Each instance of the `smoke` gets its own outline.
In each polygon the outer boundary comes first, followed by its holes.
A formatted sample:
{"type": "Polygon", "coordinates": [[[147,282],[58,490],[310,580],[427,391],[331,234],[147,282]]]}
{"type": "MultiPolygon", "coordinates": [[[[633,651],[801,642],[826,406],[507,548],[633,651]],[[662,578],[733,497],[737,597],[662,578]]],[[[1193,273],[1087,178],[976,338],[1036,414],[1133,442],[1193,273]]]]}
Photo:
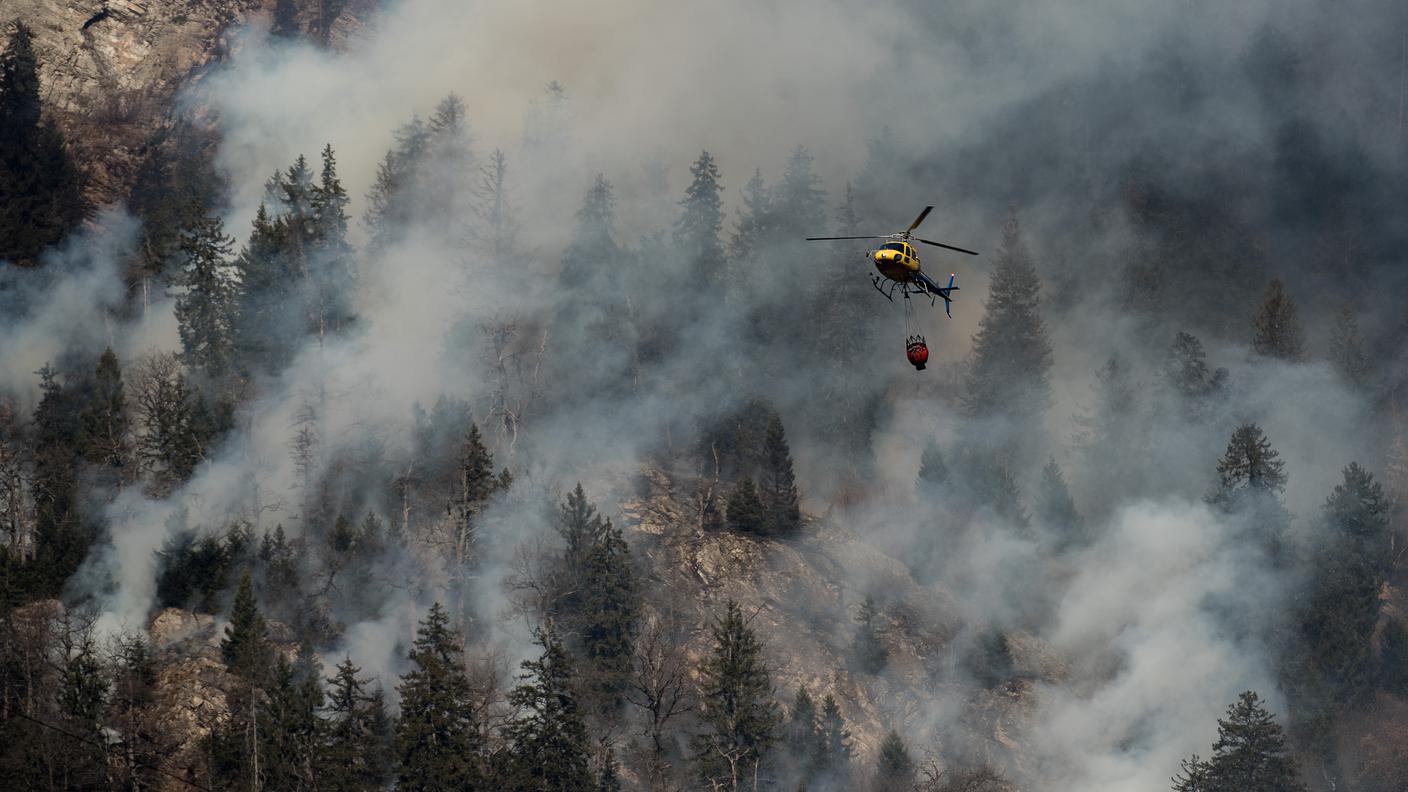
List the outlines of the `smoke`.
{"type": "MultiPolygon", "coordinates": [[[[814,153],[830,207],[864,170],[881,177],[863,214],[883,234],[933,202],[932,236],[991,252],[1009,207],[1019,211],[1046,284],[1044,313],[1054,337],[1053,405],[1028,454],[1060,459],[1095,541],[1055,558],[1047,525],[1022,530],[991,514],[936,513],[915,504],[912,485],[920,451],[930,439],[950,450],[979,433],[953,406],[985,293],[987,255],[962,272],[955,321],[920,314],[936,354],[923,380],[904,370],[894,309],[871,293],[847,310],[876,317],[856,372],[881,415],[868,453],[867,496],[832,515],[878,546],[901,549],[948,530],[952,543],[913,570],[959,602],[960,643],[987,626],[1030,630],[1066,659],[1068,676],[1038,683],[1019,767],[1036,788],[1159,788],[1184,756],[1208,744],[1216,715],[1245,688],[1276,698],[1272,661],[1259,637],[1229,627],[1226,613],[1274,614],[1296,581],[1274,569],[1229,520],[1201,503],[1231,428],[1256,420],[1286,461],[1295,532],[1311,536],[1319,504],[1348,461],[1378,459],[1371,404],[1324,364],[1253,361],[1245,346],[1260,284],[1199,283],[1224,302],[1131,307],[1125,276],[1144,255],[1138,222],[1119,213],[1085,225],[1090,206],[1119,193],[1130,162],[1153,151],[1174,202],[1197,194],[1210,167],[1274,145],[1289,111],[1267,105],[1248,63],[1269,23],[1283,24],[1298,42],[1317,42],[1314,100],[1371,60],[1351,46],[1361,21],[1312,32],[1325,12],[1318,3],[1146,4],[1074,0],[999,11],[984,3],[729,2],[670,6],[633,2],[504,4],[409,0],[390,6],[344,53],[273,40],[256,28],[240,32],[231,60],[184,94],[183,105],[211,109],[222,139],[215,163],[230,184],[226,229],[243,238],[272,174],[331,143],[357,218],[396,128],[452,91],[465,98],[476,152],[507,151],[524,233],[523,253],[504,268],[472,243],[471,224],[407,223],[386,247],[359,255],[355,329],[342,336],[306,339],[285,371],[261,381],[226,441],[179,491],[158,499],[128,489],[104,508],[111,535],[74,586],[103,591],[107,626],[140,626],[154,605],[157,552],[179,521],[215,533],[234,521],[303,534],[316,480],[338,479],[336,512],[395,519],[381,484],[347,471],[370,460],[415,466],[415,407],[460,398],[516,476],[516,495],[489,515],[466,617],[476,637],[514,660],[533,651],[510,590],[521,548],[552,535],[545,504],[580,478],[608,515],[635,467],[689,447],[686,429],[747,397],[716,372],[731,367],[783,413],[810,510],[826,511],[844,456],[824,430],[799,419],[840,375],[814,360],[778,367],[776,350],[760,350],[733,304],[701,318],[691,293],[650,293],[656,315],[681,318],[679,356],[654,362],[631,393],[561,392],[614,359],[606,347],[587,360],[538,359],[542,379],[519,386],[525,414],[521,435],[496,423],[495,394],[505,388],[484,327],[515,321],[515,361],[591,329],[559,319],[589,295],[559,287],[559,264],[590,177],[601,171],[617,185],[617,242],[630,247],[670,224],[692,160],[705,147],[721,162],[730,231],[741,188],[756,167],[775,183],[794,144],[814,153]],[[1073,441],[1096,369],[1113,354],[1132,365],[1139,433],[1119,443],[1136,483],[1118,492],[1073,441]],[[1211,363],[1231,369],[1230,391],[1201,424],[1176,416],[1161,388],[1160,358],[1182,323],[1208,340],[1211,363]],[[566,84],[568,108],[553,119],[552,145],[524,143],[552,79],[566,84]],[[290,452],[290,436],[312,418],[318,434],[308,475],[290,452]],[[893,161],[867,164],[867,142],[888,127],[893,161]]],[[[0,385],[33,395],[33,370],[67,352],[114,346],[127,361],[146,348],[178,349],[169,303],[157,300],[142,320],[111,319],[123,295],[116,263],[133,236],[132,220],[113,213],[51,257],[54,281],[34,291],[0,351],[0,385]]],[[[384,596],[375,613],[346,612],[338,648],[389,685],[424,606],[462,584],[440,558],[412,554],[384,562],[384,596]]],[[[1267,228],[1276,241],[1242,239],[1298,285],[1316,284],[1319,252],[1287,252],[1283,239],[1305,237],[1265,195],[1287,186],[1281,171],[1208,225],[1267,228]]],[[[681,276],[690,263],[663,245],[607,265],[629,284],[654,269],[681,276]]],[[[1390,162],[1376,131],[1340,125],[1337,114],[1318,133],[1381,164],[1390,162]]],[[[947,697],[907,724],[913,743],[951,730],[962,708],[947,697]]],[[[780,324],[800,318],[790,282],[771,282],[766,272],[753,275],[780,324]]],[[[1377,99],[1364,84],[1335,95],[1343,114],[1377,99]]],[[[777,241],[778,258],[811,263],[833,255],[777,241]]],[[[1388,288],[1355,298],[1367,316],[1380,316],[1388,288]]],[[[1012,470],[1029,506],[1038,470],[1012,470]]],[[[1398,233],[1376,215],[1385,229],[1365,259],[1398,233]]],[[[901,712],[904,685],[879,710],[901,712]]],[[[1317,312],[1307,312],[1312,337],[1324,336],[1317,312]]],[[[1318,104],[1291,113],[1315,118],[1318,104]]]]}

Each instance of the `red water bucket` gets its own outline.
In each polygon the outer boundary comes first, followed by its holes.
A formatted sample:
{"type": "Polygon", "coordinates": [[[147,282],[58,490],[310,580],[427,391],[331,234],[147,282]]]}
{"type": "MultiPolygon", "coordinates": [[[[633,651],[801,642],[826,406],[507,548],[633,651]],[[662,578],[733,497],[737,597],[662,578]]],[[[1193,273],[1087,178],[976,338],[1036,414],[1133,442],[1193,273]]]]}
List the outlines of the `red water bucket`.
{"type": "Polygon", "coordinates": [[[921,336],[911,336],[907,343],[906,352],[906,356],[909,362],[918,370],[924,370],[926,364],[929,356],[929,351],[925,339],[921,336]]]}

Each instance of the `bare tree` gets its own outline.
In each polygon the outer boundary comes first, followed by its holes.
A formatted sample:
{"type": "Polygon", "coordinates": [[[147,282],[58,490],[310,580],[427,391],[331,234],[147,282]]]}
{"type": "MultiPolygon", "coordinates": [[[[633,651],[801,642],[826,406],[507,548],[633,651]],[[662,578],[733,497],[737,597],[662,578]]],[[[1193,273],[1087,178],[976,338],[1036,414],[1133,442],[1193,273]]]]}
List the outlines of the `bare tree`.
{"type": "Polygon", "coordinates": [[[34,551],[34,516],[30,493],[29,468],[14,419],[13,406],[9,400],[0,400],[0,533],[12,557],[22,560],[30,558],[34,551]]]}
{"type": "MultiPolygon", "coordinates": [[[[684,648],[682,621],[676,611],[672,609],[647,620],[635,641],[632,670],[625,696],[628,701],[643,712],[647,720],[644,733],[650,740],[650,752],[646,762],[646,776],[650,790],[666,789],[671,768],[666,737],[672,721],[695,709],[695,689],[690,675],[691,665],[684,648]]],[[[738,757],[726,757],[732,766],[738,757]]]]}
{"type": "Polygon", "coordinates": [[[136,419],[137,459],[141,468],[151,479],[150,489],[154,495],[164,496],[187,478],[204,455],[203,441],[192,422],[192,394],[178,353],[153,351],[138,358],[127,381],[129,400],[133,406],[136,419]]]}

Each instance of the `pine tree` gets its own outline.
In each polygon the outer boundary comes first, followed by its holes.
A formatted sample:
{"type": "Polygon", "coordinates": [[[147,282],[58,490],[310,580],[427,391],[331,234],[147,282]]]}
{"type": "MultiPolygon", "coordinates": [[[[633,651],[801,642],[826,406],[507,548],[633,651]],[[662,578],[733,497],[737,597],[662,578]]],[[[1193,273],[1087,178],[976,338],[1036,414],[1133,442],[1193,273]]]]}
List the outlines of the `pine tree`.
{"type": "Polygon", "coordinates": [[[758,492],[757,487],[751,478],[744,478],[736,487],[727,504],[727,517],[729,525],[733,530],[744,533],[760,533],[765,529],[767,517],[764,504],[758,492]]]}
{"type": "Polygon", "coordinates": [[[564,563],[566,575],[575,585],[585,571],[588,557],[604,534],[605,527],[595,507],[587,499],[579,481],[574,490],[567,495],[564,503],[559,506],[557,530],[564,540],[564,563]]]}
{"type": "Polygon", "coordinates": [[[1256,353],[1263,356],[1292,362],[1301,360],[1303,356],[1304,333],[1299,320],[1294,300],[1285,290],[1285,284],[1278,278],[1273,278],[1267,288],[1260,311],[1253,321],[1254,331],[1252,346],[1256,353]]]}
{"type": "Polygon", "coordinates": [[[675,224],[674,240],[689,263],[690,280],[694,288],[700,289],[704,295],[703,302],[711,303],[722,297],[727,265],[720,236],[723,220],[719,171],[711,154],[707,150],[702,152],[690,169],[692,180],[680,202],[681,213],[675,224]]]}
{"type": "Polygon", "coordinates": [[[814,701],[805,686],[799,685],[793,704],[789,712],[784,728],[783,742],[794,763],[809,774],[814,751],[818,738],[818,715],[814,701]]]}
{"type": "Polygon", "coordinates": [[[1276,497],[1284,490],[1286,481],[1284,464],[1257,424],[1250,423],[1239,426],[1233,433],[1226,451],[1217,466],[1217,480],[1208,502],[1232,512],[1248,497],[1276,497]]]}
{"type": "Polygon", "coordinates": [[[0,261],[8,260],[24,266],[36,265],[43,250],[57,243],[87,215],[89,207],[82,193],[82,177],[67,151],[62,135],[51,122],[42,121],[38,64],[29,27],[16,20],[9,34],[4,51],[0,55],[0,197],[0,261]]]}
{"type": "Polygon", "coordinates": [[[872,597],[867,595],[856,617],[857,629],[852,643],[853,652],[859,661],[861,671],[872,674],[878,674],[883,671],[888,661],[888,652],[885,645],[881,640],[875,623],[878,613],[872,597]]]}
{"type": "Polygon", "coordinates": [[[523,661],[518,685],[508,695],[509,702],[518,713],[504,730],[511,754],[507,778],[502,780],[512,789],[539,790],[543,792],[577,792],[594,787],[587,733],[574,683],[571,659],[550,623],[538,633],[538,643],[544,648],[540,659],[523,661]]]}
{"type": "Polygon", "coordinates": [[[484,444],[481,434],[476,424],[472,423],[460,447],[450,511],[457,523],[452,557],[456,564],[468,564],[476,537],[480,512],[507,480],[493,472],[493,457],[484,444]]]}
{"type": "Polygon", "coordinates": [[[337,666],[335,675],[328,679],[328,720],[319,761],[319,781],[324,788],[357,792],[368,792],[384,789],[390,777],[389,732],[379,690],[369,694],[365,687],[365,680],[358,678],[359,670],[348,657],[337,666]]]}
{"type": "Polygon", "coordinates": [[[131,458],[131,446],[122,373],[116,356],[109,346],[99,358],[93,391],[79,416],[80,428],[80,442],[84,457],[89,463],[106,469],[120,482],[126,477],[131,458]]]}
{"type": "Polygon", "coordinates": [[[824,699],[818,724],[818,739],[815,765],[818,774],[828,778],[834,783],[842,783],[849,777],[849,764],[853,751],[848,730],[838,704],[832,695],[828,694],[824,699]]]}
{"type": "Polygon", "coordinates": [[[1345,383],[1357,389],[1365,389],[1370,385],[1373,374],[1372,363],[1359,329],[1355,314],[1349,307],[1345,307],[1337,317],[1330,343],[1330,361],[1345,383]]]}
{"type": "Polygon", "coordinates": [[[1305,788],[1298,778],[1294,764],[1287,755],[1281,728],[1261,703],[1256,693],[1248,691],[1241,694],[1237,703],[1229,706],[1226,717],[1218,721],[1218,739],[1213,745],[1213,756],[1204,762],[1195,757],[1183,763],[1183,772],[1173,780],[1175,792],[1297,792],[1305,788]]]}
{"type": "Polygon", "coordinates": [[[198,208],[191,224],[182,231],[180,246],[182,265],[175,283],[185,290],[177,297],[175,308],[186,362],[190,367],[203,370],[209,377],[218,380],[229,371],[232,348],[232,321],[235,305],[235,275],[227,258],[233,250],[233,239],[225,235],[221,218],[198,208]]]}
{"type": "Polygon", "coordinates": [[[346,238],[349,218],[346,212],[350,199],[338,176],[334,152],[329,144],[323,148],[319,183],[311,188],[311,208],[313,215],[313,233],[310,265],[311,293],[309,310],[311,331],[321,339],[327,334],[340,331],[348,326],[353,319],[349,296],[353,287],[352,249],[346,238]]]}
{"type": "Polygon", "coordinates": [[[1131,378],[1127,365],[1118,356],[1111,356],[1096,373],[1092,403],[1074,420],[1078,427],[1075,442],[1108,488],[1122,493],[1134,490],[1131,472],[1142,461],[1138,457],[1143,422],[1139,418],[1137,396],[1141,389],[1131,378]]]}
{"type": "Polygon", "coordinates": [[[826,205],[825,194],[820,187],[820,179],[815,173],[813,166],[814,159],[804,146],[798,145],[792,151],[784,168],[783,176],[770,194],[770,204],[777,232],[790,238],[802,238],[812,229],[822,227],[826,220],[826,205]]]}
{"type": "Polygon", "coordinates": [[[229,623],[226,627],[220,644],[222,658],[229,672],[252,685],[258,685],[267,672],[272,653],[265,622],[258,608],[250,574],[247,569],[241,576],[231,611],[229,623]]]}
{"type": "Polygon", "coordinates": [[[465,201],[470,197],[471,181],[478,165],[472,147],[473,138],[464,103],[458,95],[450,93],[438,102],[427,125],[427,141],[426,158],[428,166],[421,175],[417,212],[419,220],[436,226],[447,227],[452,223],[460,223],[470,210],[465,201]]]}
{"type": "Polygon", "coordinates": [[[295,663],[291,664],[279,654],[264,699],[259,708],[260,774],[262,782],[271,789],[312,790],[319,788],[324,782],[317,774],[323,765],[319,761],[325,724],[319,714],[324,698],[317,670],[317,658],[306,643],[301,646],[295,663]]]}
{"type": "Polygon", "coordinates": [[[105,752],[96,746],[104,744],[104,703],[109,691],[104,668],[97,657],[91,636],[84,633],[66,654],[59,679],[58,704],[64,727],[86,741],[68,746],[62,753],[58,763],[65,781],[63,788],[100,788],[105,780],[107,759],[105,752]]]}
{"type": "Polygon", "coordinates": [[[907,790],[914,784],[916,765],[899,733],[892,728],[880,746],[877,756],[873,788],[878,792],[882,790],[907,790]]]}
{"type": "Polygon", "coordinates": [[[607,520],[600,539],[588,555],[581,581],[583,613],[581,639],[583,651],[592,671],[596,689],[592,691],[606,711],[613,712],[618,708],[631,666],[634,634],[639,610],[639,587],[629,549],[620,531],[607,520]]]}
{"type": "Polygon", "coordinates": [[[409,658],[415,666],[403,676],[398,689],[401,699],[401,714],[396,726],[393,744],[399,764],[396,788],[420,792],[440,792],[452,789],[477,789],[484,776],[478,727],[474,721],[470,685],[462,659],[458,633],[451,629],[444,609],[436,602],[419,626],[409,658]]]}
{"type": "Polygon", "coordinates": [[[93,538],[79,518],[77,506],[80,436],[78,400],[81,389],[75,385],[67,387],[59,381],[58,372],[47,364],[37,372],[40,379],[40,400],[34,411],[32,427],[32,477],[29,490],[32,496],[35,517],[33,581],[31,595],[56,597],[64,583],[82,563],[93,538]]]}
{"type": "Polygon", "coordinates": [[[921,454],[920,465],[916,482],[916,492],[922,501],[930,503],[938,503],[945,495],[949,477],[949,471],[941,448],[936,441],[930,440],[921,454]]]}
{"type": "Polygon", "coordinates": [[[1082,544],[1086,538],[1082,534],[1082,521],[1066,483],[1060,467],[1052,456],[1043,468],[1041,481],[1037,493],[1034,509],[1038,521],[1054,534],[1058,547],[1064,548],[1082,544]]]}
{"type": "Polygon", "coordinates": [[[1206,412],[1208,401],[1222,392],[1227,382],[1227,370],[1222,368],[1213,371],[1209,371],[1203,346],[1200,340],[1186,332],[1179,332],[1167,351],[1162,366],[1164,383],[1180,402],[1184,415],[1191,420],[1200,420],[1206,412]]]}
{"type": "Polygon", "coordinates": [[[737,603],[730,599],[723,614],[710,625],[715,647],[700,669],[700,721],[705,730],[694,738],[694,751],[697,769],[703,782],[737,790],[744,778],[751,778],[765,760],[776,739],[780,717],[772,697],[772,684],[762,656],[762,646],[737,603]]]}
{"type": "Polygon", "coordinates": [[[764,444],[765,466],[763,471],[762,494],[764,504],[766,532],[775,536],[794,535],[801,527],[799,496],[796,485],[791,456],[780,417],[774,413],[769,419],[764,444]]]}
{"type": "Polygon", "coordinates": [[[1040,284],[1032,257],[1021,235],[1014,213],[1007,221],[997,255],[983,317],[973,341],[972,363],[965,382],[964,408],[970,416],[977,418],[1007,416],[1019,422],[1034,421],[1048,406],[1050,398],[1049,372],[1052,365],[1052,350],[1045,326],[1039,314],[1040,284]]]}
{"type": "Polygon", "coordinates": [[[735,224],[727,256],[730,266],[728,281],[728,290],[731,295],[741,295],[749,289],[752,279],[752,267],[757,257],[763,253],[775,230],[775,220],[770,191],[762,178],[760,170],[756,170],[742,191],[742,201],[735,224]]]}
{"type": "Polygon", "coordinates": [[[1353,462],[1343,470],[1343,483],[1336,486],[1324,505],[1322,518],[1328,540],[1316,555],[1301,624],[1305,655],[1304,662],[1291,665],[1288,683],[1297,704],[1298,721],[1328,720],[1333,711],[1365,702],[1372,693],[1378,672],[1372,644],[1380,614],[1382,589],[1390,571],[1388,502],[1372,475],[1353,462]]]}

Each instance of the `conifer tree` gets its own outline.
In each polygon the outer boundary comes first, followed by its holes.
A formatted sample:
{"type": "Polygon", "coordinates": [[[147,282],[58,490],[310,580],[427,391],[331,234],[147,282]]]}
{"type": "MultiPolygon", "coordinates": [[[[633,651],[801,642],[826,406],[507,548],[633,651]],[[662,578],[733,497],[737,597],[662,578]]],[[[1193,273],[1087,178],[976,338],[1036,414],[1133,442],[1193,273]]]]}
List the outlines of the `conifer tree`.
{"type": "Polygon", "coordinates": [[[888,652],[885,645],[880,639],[876,623],[878,613],[871,596],[866,596],[856,617],[857,628],[853,643],[853,651],[860,664],[860,669],[866,673],[877,674],[883,671],[888,661],[888,652]]]}
{"type": "Polygon", "coordinates": [[[1217,466],[1217,480],[1208,501],[1228,511],[1233,511],[1248,498],[1276,497],[1285,489],[1286,475],[1279,454],[1270,444],[1259,426],[1253,423],[1240,425],[1233,433],[1226,451],[1217,466]]]}
{"type": "Polygon", "coordinates": [[[511,755],[507,777],[503,781],[512,789],[539,790],[543,792],[574,792],[591,789],[594,785],[587,732],[574,683],[571,659],[550,623],[538,633],[538,643],[544,648],[540,659],[523,661],[518,685],[508,695],[508,701],[519,713],[504,729],[511,755]]]}
{"type": "Polygon", "coordinates": [[[758,492],[757,487],[751,478],[745,478],[736,485],[727,505],[727,518],[729,526],[736,531],[746,533],[761,533],[765,528],[767,516],[764,504],[758,492]]]}
{"type": "Polygon", "coordinates": [[[729,600],[723,614],[710,625],[714,643],[712,652],[700,669],[700,721],[705,730],[695,737],[694,752],[697,770],[703,783],[738,790],[744,779],[751,779],[765,761],[776,740],[780,717],[772,697],[772,684],[762,656],[762,646],[737,602],[729,600]]]}
{"type": "Polygon", "coordinates": [[[1163,361],[1162,370],[1164,383],[1180,402],[1185,417],[1196,421],[1206,413],[1207,402],[1223,390],[1227,379],[1227,370],[1222,368],[1211,371],[1206,362],[1206,355],[1201,341],[1187,332],[1178,332],[1163,361]]]}
{"type": "Polygon", "coordinates": [[[1400,619],[1391,618],[1385,626],[1381,640],[1380,665],[1380,684],[1383,689],[1400,697],[1408,695],[1408,629],[1400,619]]]}
{"type": "Polygon", "coordinates": [[[47,364],[38,371],[41,397],[33,415],[32,468],[31,491],[35,516],[33,595],[55,596],[69,576],[78,568],[86,554],[92,539],[81,523],[77,510],[80,426],[77,419],[80,388],[76,384],[68,386],[60,382],[58,372],[47,364]]]}
{"type": "Polygon", "coordinates": [[[470,685],[461,655],[458,633],[451,629],[444,609],[436,602],[419,626],[409,658],[415,666],[404,675],[398,689],[401,699],[401,714],[396,726],[393,744],[398,761],[397,788],[419,792],[439,792],[452,789],[478,789],[484,777],[478,728],[474,721],[470,685]]]}
{"type": "Polygon", "coordinates": [[[350,199],[338,176],[334,152],[329,144],[323,148],[319,183],[311,188],[311,209],[314,216],[311,267],[310,328],[321,340],[326,334],[341,331],[352,321],[350,298],[354,278],[351,265],[352,249],[346,238],[349,218],[346,212],[350,199]]]}
{"type": "Polygon", "coordinates": [[[796,485],[791,456],[780,417],[775,413],[770,416],[764,443],[765,467],[763,471],[762,492],[766,517],[766,532],[775,536],[794,535],[801,527],[799,496],[796,485]]]}
{"type": "Polygon", "coordinates": [[[231,324],[235,305],[235,275],[227,258],[233,250],[233,239],[225,235],[220,217],[198,208],[191,222],[182,232],[180,245],[181,269],[175,283],[185,290],[177,297],[175,308],[186,362],[190,367],[203,370],[209,377],[218,380],[228,372],[231,360],[232,334],[231,324]]]}
{"type": "Polygon", "coordinates": [[[587,558],[602,537],[605,530],[604,524],[597,512],[596,507],[587,500],[582,485],[578,482],[574,490],[567,495],[564,503],[559,506],[557,529],[565,543],[564,560],[567,576],[574,581],[579,580],[587,565],[587,558]]]}
{"type": "Polygon", "coordinates": [[[849,777],[849,764],[853,750],[849,732],[834,696],[827,694],[824,699],[818,723],[818,736],[816,760],[815,764],[818,774],[829,779],[833,783],[842,783],[849,777]]]}
{"type": "Polygon", "coordinates": [[[914,784],[916,765],[899,733],[892,728],[880,746],[877,756],[873,789],[877,792],[884,790],[907,790],[914,784]]]}
{"type": "Polygon", "coordinates": [[[809,230],[822,227],[827,215],[825,195],[820,186],[820,180],[813,168],[814,159],[804,146],[798,145],[792,151],[784,168],[782,177],[770,194],[770,205],[778,233],[794,238],[804,237],[809,230]]]}
{"type": "Polygon", "coordinates": [[[729,271],[728,284],[729,294],[740,295],[749,288],[752,278],[752,266],[756,258],[763,253],[775,229],[775,221],[771,198],[771,192],[763,180],[760,169],[755,172],[742,190],[742,198],[728,251],[729,271]]]}
{"type": "Polygon", "coordinates": [[[65,781],[64,788],[96,788],[102,785],[106,775],[107,756],[98,746],[104,744],[104,705],[109,689],[102,665],[97,658],[91,635],[83,634],[63,658],[58,695],[59,710],[64,727],[85,741],[68,746],[62,753],[58,763],[65,781]]]}
{"type": "Polygon", "coordinates": [[[384,789],[390,777],[390,731],[383,707],[380,690],[368,694],[365,686],[366,680],[358,678],[359,670],[348,657],[337,665],[335,675],[328,679],[328,721],[320,757],[319,782],[327,788],[355,792],[368,792],[384,789]]]}
{"type": "Polygon", "coordinates": [[[1281,728],[1261,703],[1256,693],[1248,691],[1241,694],[1237,703],[1229,706],[1226,717],[1218,721],[1218,739],[1213,745],[1213,754],[1208,760],[1200,761],[1196,756],[1184,763],[1182,774],[1174,779],[1176,792],[1298,792],[1304,789],[1292,760],[1288,757],[1281,728]]]}
{"type": "Polygon", "coordinates": [[[434,225],[448,227],[450,223],[460,223],[469,211],[467,201],[471,194],[471,181],[478,165],[472,147],[473,140],[464,102],[458,95],[451,92],[438,102],[427,125],[426,167],[422,172],[418,186],[417,214],[419,220],[434,225]]]}
{"type": "Polygon", "coordinates": [[[79,416],[80,428],[80,443],[86,460],[109,471],[120,481],[125,478],[131,455],[131,443],[122,373],[116,356],[109,346],[99,358],[93,390],[79,416]]]}
{"type": "Polygon", "coordinates": [[[633,639],[639,610],[639,586],[629,550],[620,530],[608,520],[603,528],[600,538],[589,552],[580,581],[582,610],[581,645],[590,669],[593,690],[589,691],[605,711],[613,713],[619,707],[632,662],[633,639]]]}
{"type": "Polygon", "coordinates": [[[783,741],[794,762],[804,769],[809,771],[818,737],[818,714],[814,701],[805,686],[799,685],[793,704],[789,711],[784,730],[783,741]]]}
{"type": "Polygon", "coordinates": [[[1014,213],[1007,221],[997,253],[984,314],[973,340],[972,365],[966,378],[963,405],[970,416],[980,418],[1008,416],[1019,422],[1034,420],[1047,408],[1050,398],[1049,371],[1052,365],[1052,350],[1045,326],[1039,314],[1041,284],[1014,213]]]}
{"type": "Polygon", "coordinates": [[[270,34],[276,38],[295,40],[301,37],[301,28],[297,16],[297,7],[294,0],[276,0],[273,15],[270,34]]]}
{"type": "Polygon", "coordinates": [[[706,295],[703,301],[709,303],[722,297],[727,265],[720,236],[723,219],[719,170],[712,155],[705,149],[690,168],[692,180],[680,202],[681,213],[675,224],[674,239],[689,263],[690,282],[706,295]]]}
{"type": "Polygon", "coordinates": [[[614,751],[611,746],[608,746],[602,762],[602,766],[597,785],[597,792],[622,792],[623,788],[618,773],[618,764],[614,756],[614,751]]]}
{"type": "Polygon", "coordinates": [[[1304,335],[1293,298],[1286,292],[1284,283],[1278,278],[1273,278],[1267,288],[1262,305],[1253,322],[1254,332],[1252,343],[1253,349],[1258,355],[1293,362],[1303,359],[1304,335]]]}
{"type": "Polygon", "coordinates": [[[1380,615],[1382,589],[1390,571],[1388,502],[1372,475],[1353,462],[1343,470],[1343,482],[1336,486],[1324,505],[1322,519],[1328,538],[1316,556],[1301,620],[1305,662],[1290,664],[1287,682],[1297,706],[1297,721],[1309,723],[1313,731],[1329,720],[1333,711],[1363,703],[1372,693],[1378,673],[1372,642],[1380,615]]]}
{"type": "Polygon", "coordinates": [[[1371,361],[1362,338],[1354,312],[1346,306],[1337,317],[1330,343],[1330,361],[1345,383],[1357,389],[1365,389],[1370,385],[1373,373],[1371,361]]]}
{"type": "Polygon", "coordinates": [[[1106,487],[1118,491],[1135,490],[1135,475],[1141,460],[1139,456],[1143,423],[1138,414],[1138,400],[1139,386],[1132,380],[1127,365],[1117,356],[1111,356],[1096,373],[1092,403],[1075,420],[1078,430],[1074,440],[1106,487]]]}
{"type": "Polygon", "coordinates": [[[1053,533],[1058,547],[1068,547],[1082,543],[1085,537],[1081,535],[1081,519],[1060,468],[1053,456],[1043,468],[1041,480],[1035,501],[1035,515],[1040,523],[1053,533]]]}
{"type": "Polygon", "coordinates": [[[82,177],[67,151],[61,134],[51,122],[42,121],[38,61],[33,47],[31,30],[18,20],[9,31],[4,50],[0,54],[0,197],[0,261],[11,261],[24,266],[36,265],[42,250],[57,243],[87,215],[89,207],[82,193],[82,177]]]}
{"type": "Polygon", "coordinates": [[[247,569],[241,576],[233,604],[229,621],[220,644],[222,658],[229,672],[251,684],[258,684],[267,670],[272,654],[265,621],[257,606],[250,573],[247,569]]]}

